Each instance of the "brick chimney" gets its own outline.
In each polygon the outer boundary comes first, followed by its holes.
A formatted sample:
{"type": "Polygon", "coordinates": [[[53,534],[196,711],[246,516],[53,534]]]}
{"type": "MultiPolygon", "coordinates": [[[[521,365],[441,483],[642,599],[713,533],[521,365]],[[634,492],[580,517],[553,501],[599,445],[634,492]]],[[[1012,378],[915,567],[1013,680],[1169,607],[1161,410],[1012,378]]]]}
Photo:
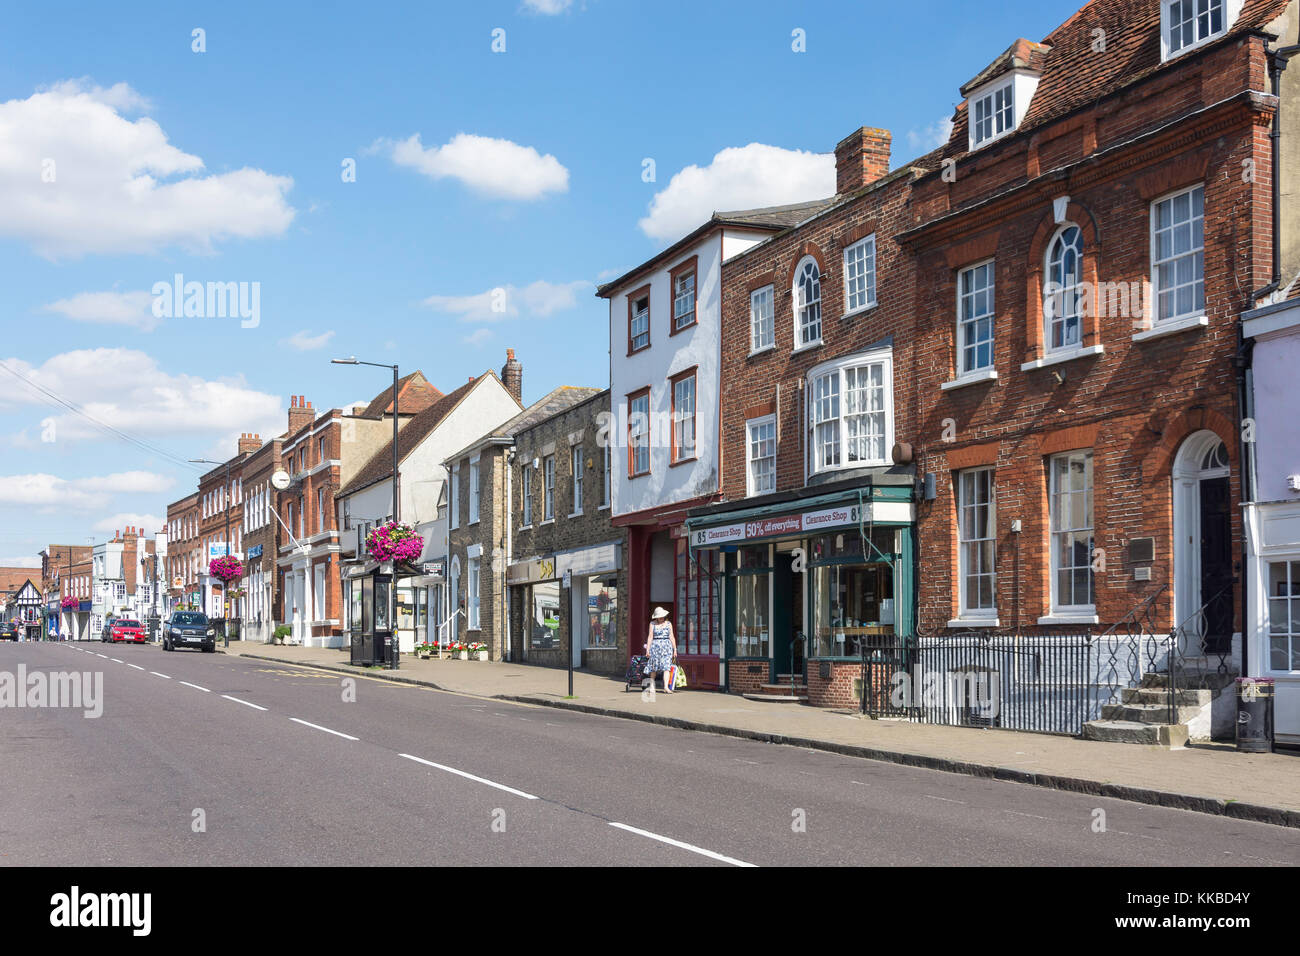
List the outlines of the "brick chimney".
{"type": "Polygon", "coordinates": [[[288,412],[288,435],[292,436],[298,431],[314,422],[315,415],[310,402],[307,402],[304,396],[291,396],[291,406],[288,412]]]}
{"type": "Polygon", "coordinates": [[[514,348],[508,348],[506,352],[507,359],[502,369],[501,379],[508,392],[522,405],[522,365],[516,358],[514,348]]]}
{"type": "Polygon", "coordinates": [[[238,444],[238,454],[250,454],[259,450],[261,446],[260,436],[252,433],[241,434],[238,444]]]}
{"type": "Polygon", "coordinates": [[[840,142],[835,148],[836,166],[836,191],[839,196],[851,193],[872,183],[886,175],[890,166],[892,136],[888,130],[862,127],[840,142]]]}

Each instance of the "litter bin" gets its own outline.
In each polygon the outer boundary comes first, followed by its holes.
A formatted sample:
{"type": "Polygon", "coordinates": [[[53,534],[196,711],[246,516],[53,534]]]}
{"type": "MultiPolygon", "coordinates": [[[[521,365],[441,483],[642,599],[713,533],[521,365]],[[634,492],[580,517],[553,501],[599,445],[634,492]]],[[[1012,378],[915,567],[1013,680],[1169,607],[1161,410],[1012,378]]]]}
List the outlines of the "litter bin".
{"type": "Polygon", "coordinates": [[[1236,740],[1238,752],[1255,753],[1268,753],[1273,751],[1274,721],[1274,680],[1269,678],[1236,678],[1237,702],[1236,740]]]}

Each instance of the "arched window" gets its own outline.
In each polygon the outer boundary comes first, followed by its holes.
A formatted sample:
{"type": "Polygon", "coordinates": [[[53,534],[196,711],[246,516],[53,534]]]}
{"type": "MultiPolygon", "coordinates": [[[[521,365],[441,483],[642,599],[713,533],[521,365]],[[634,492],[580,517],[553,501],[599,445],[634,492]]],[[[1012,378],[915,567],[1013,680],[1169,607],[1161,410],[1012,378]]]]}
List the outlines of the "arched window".
{"type": "Polygon", "coordinates": [[[795,308],[795,349],[818,343],[821,339],[821,311],[820,272],[816,259],[807,255],[800,263],[796,271],[793,293],[795,308]]]}
{"type": "Polygon", "coordinates": [[[1083,245],[1081,230],[1077,226],[1067,225],[1058,232],[1048,247],[1043,309],[1045,351],[1049,353],[1079,348],[1082,338],[1082,267],[1083,245]]]}

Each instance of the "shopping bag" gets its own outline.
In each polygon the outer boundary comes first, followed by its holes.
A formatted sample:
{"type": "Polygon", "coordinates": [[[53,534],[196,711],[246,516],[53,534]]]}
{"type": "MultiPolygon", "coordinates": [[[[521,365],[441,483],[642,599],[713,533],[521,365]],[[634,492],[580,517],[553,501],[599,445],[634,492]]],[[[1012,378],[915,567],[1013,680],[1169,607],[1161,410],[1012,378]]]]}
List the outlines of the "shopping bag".
{"type": "Polygon", "coordinates": [[[685,670],[679,665],[674,665],[673,690],[681,690],[687,688],[687,679],[685,670]]]}
{"type": "Polygon", "coordinates": [[[674,682],[677,668],[675,666],[671,666],[664,674],[664,683],[666,692],[675,690],[675,686],[674,682]]]}

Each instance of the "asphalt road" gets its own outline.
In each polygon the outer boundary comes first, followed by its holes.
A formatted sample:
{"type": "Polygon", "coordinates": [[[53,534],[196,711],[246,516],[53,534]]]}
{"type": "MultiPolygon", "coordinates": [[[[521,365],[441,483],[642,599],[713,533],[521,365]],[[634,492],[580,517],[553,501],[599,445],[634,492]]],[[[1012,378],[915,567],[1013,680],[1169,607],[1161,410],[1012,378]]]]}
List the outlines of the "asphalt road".
{"type": "Polygon", "coordinates": [[[455,695],[357,676],[352,701],[342,676],[243,658],[122,645],[2,643],[0,671],[89,671],[103,674],[103,715],[95,720],[70,709],[0,709],[0,864],[55,865],[789,865],[1295,865],[1300,863],[1300,834],[1297,830],[618,720],[455,695]],[[1105,832],[1095,832],[1096,810],[1104,811],[1105,832]]]}

